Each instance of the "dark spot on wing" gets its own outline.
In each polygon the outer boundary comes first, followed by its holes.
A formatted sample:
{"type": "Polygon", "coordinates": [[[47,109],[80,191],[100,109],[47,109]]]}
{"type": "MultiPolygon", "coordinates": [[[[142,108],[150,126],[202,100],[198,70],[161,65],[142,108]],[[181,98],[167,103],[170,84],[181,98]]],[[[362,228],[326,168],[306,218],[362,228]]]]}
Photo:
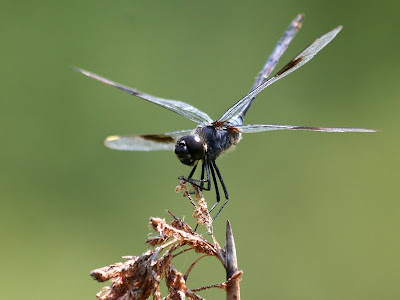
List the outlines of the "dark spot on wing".
{"type": "Polygon", "coordinates": [[[302,61],[304,57],[302,56],[295,59],[290,62],[275,75],[277,77],[281,75],[288,70],[292,68],[302,61]]]}
{"type": "Polygon", "coordinates": [[[155,142],[162,143],[173,143],[176,141],[171,136],[165,135],[140,135],[143,139],[155,142]]]}
{"type": "Polygon", "coordinates": [[[300,29],[302,25],[302,23],[304,19],[304,15],[302,12],[301,15],[300,13],[294,22],[294,26],[298,29],[300,29]]]}

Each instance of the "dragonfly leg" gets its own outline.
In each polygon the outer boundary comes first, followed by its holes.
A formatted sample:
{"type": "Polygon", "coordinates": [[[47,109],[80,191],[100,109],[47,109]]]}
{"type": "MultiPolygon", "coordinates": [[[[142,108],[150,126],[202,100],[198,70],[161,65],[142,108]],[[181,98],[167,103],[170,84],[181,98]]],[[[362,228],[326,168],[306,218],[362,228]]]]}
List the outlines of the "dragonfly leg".
{"type": "Polygon", "coordinates": [[[212,207],[210,208],[209,213],[211,213],[218,204],[220,201],[220,197],[219,188],[217,182],[216,175],[215,177],[215,172],[213,166],[214,162],[212,162],[210,166],[212,178],[214,183],[216,194],[216,201],[212,207]]]}
{"type": "MultiPolygon", "coordinates": [[[[216,219],[223,209],[228,202],[229,198],[229,196],[227,190],[220,172],[219,169],[216,164],[214,160],[211,167],[216,171],[219,180],[224,191],[225,199],[225,200],[221,207],[213,219],[213,221],[216,219]]],[[[216,183],[215,184],[216,186],[216,183]]]]}
{"type": "Polygon", "coordinates": [[[194,167],[188,177],[188,178],[182,177],[178,178],[184,180],[203,190],[209,191],[211,190],[210,171],[210,166],[208,162],[207,161],[203,161],[203,163],[205,166],[206,174],[207,178],[205,181],[203,170],[202,173],[202,179],[193,179],[192,177],[197,167],[197,163],[194,167]],[[204,183],[208,184],[207,185],[207,187],[204,187],[204,183]]]}
{"type": "Polygon", "coordinates": [[[202,190],[204,187],[204,180],[205,168],[205,164],[203,161],[202,165],[201,178],[200,180],[202,181],[200,185],[202,190]]]}
{"type": "Polygon", "coordinates": [[[197,168],[198,164],[196,164],[192,169],[192,170],[189,175],[188,178],[189,179],[191,179],[195,172],[197,168]]]}

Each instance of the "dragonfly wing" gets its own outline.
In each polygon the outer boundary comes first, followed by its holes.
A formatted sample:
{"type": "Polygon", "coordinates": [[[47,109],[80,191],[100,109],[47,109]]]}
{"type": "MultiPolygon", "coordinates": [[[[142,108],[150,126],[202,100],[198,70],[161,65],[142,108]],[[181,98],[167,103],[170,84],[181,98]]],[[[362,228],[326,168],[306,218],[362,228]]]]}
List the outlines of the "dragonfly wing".
{"type": "Polygon", "coordinates": [[[172,132],[161,134],[142,135],[120,136],[110,136],[105,139],[104,144],[106,147],[117,150],[134,151],[169,151],[173,150],[176,142],[182,136],[191,134],[194,131],[192,130],[184,130],[172,132]]]}
{"type": "Polygon", "coordinates": [[[273,83],[283,78],[299,68],[305,64],[309,61],[321,50],[330,42],[334,39],[337,34],[341,31],[342,27],[341,25],[333,30],[323,35],[317,39],[310,45],[306,48],[297,56],[286,65],[278,72],[272,77],[252,91],[236,103],[224,113],[218,121],[226,121],[233,117],[236,114],[241,111],[242,108],[252,101],[251,99],[258,95],[262,91],[273,83]]]}
{"type": "Polygon", "coordinates": [[[83,74],[89,77],[104,83],[111,86],[115,87],[123,91],[148,101],[161,106],[167,109],[185,117],[193,121],[198,123],[205,122],[211,123],[213,120],[205,113],[187,103],[175,100],[170,100],[157,97],[144,93],[135,89],[131,88],[125,86],[85,70],[73,67],[74,70],[83,74]]]}
{"type": "MultiPolygon", "coordinates": [[[[301,27],[304,16],[303,14],[299,14],[292,22],[289,26],[271,54],[270,55],[262,70],[258,75],[250,91],[254,90],[259,86],[266,82],[268,77],[271,73],[277,64],[280,58],[286,50],[294,37],[298,31],[301,27]]],[[[255,99],[255,97],[247,100],[234,115],[229,120],[230,124],[235,125],[239,125],[243,124],[244,118],[248,110],[252,104],[255,99]]]]}
{"type": "Polygon", "coordinates": [[[277,64],[280,58],[286,50],[300,28],[301,28],[302,22],[304,18],[304,14],[299,14],[292,22],[286,30],[284,34],[277,44],[275,48],[270,55],[266,63],[260,73],[259,73],[251,90],[256,88],[267,80],[268,76],[270,75],[277,64]]]}
{"type": "Polygon", "coordinates": [[[278,130],[306,130],[310,131],[329,132],[376,132],[379,130],[359,128],[324,127],[312,127],[304,126],[282,125],[258,124],[251,124],[245,125],[235,126],[236,129],[243,133],[254,133],[267,131],[278,130]]]}

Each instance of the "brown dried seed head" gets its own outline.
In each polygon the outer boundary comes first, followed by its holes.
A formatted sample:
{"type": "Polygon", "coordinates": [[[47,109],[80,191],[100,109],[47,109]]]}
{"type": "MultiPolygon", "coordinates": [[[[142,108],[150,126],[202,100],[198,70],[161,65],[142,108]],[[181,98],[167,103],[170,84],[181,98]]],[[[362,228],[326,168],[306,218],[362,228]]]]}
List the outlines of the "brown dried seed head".
{"type": "Polygon", "coordinates": [[[154,246],[162,244],[167,241],[167,240],[171,238],[163,234],[163,236],[159,236],[153,237],[148,238],[145,242],[147,244],[154,247],[154,246]]]}

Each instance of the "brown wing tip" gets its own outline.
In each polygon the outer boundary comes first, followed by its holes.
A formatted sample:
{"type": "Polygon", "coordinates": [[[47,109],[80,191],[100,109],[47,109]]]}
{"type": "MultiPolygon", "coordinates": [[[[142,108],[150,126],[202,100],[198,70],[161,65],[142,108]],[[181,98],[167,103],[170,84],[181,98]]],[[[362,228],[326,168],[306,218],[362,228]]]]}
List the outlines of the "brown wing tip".
{"type": "Polygon", "coordinates": [[[301,28],[303,20],[304,20],[305,14],[303,13],[299,13],[301,14],[298,14],[294,21],[296,27],[299,29],[301,28]]]}

